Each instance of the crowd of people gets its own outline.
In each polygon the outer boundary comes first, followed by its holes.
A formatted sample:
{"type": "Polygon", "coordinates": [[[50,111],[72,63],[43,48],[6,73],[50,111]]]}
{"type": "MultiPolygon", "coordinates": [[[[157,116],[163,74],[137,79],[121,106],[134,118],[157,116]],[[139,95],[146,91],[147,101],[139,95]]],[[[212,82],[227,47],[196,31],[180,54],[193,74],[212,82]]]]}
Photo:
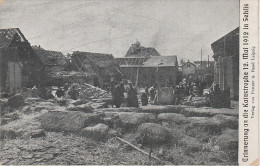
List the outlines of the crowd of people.
{"type": "Polygon", "coordinates": [[[112,107],[115,106],[118,108],[121,106],[124,101],[126,101],[126,106],[129,107],[139,107],[137,95],[137,91],[136,88],[134,88],[132,83],[127,83],[125,80],[124,80],[117,84],[113,81],[111,83],[111,88],[112,100],[112,104],[111,102],[112,107]],[[127,92],[127,96],[125,99],[124,92],[127,92]],[[129,87],[125,88],[126,87],[124,86],[128,84],[128,86],[129,87]]]}
{"type": "MultiPolygon", "coordinates": [[[[138,97],[140,96],[141,105],[144,106],[148,105],[149,101],[154,105],[158,99],[158,95],[161,88],[154,85],[150,87],[145,87],[143,93],[138,93],[137,88],[134,87],[132,83],[125,80],[119,81],[121,82],[116,82],[112,80],[109,87],[107,90],[111,92],[112,97],[112,101],[111,103],[112,107],[118,108],[123,105],[127,107],[139,107],[138,97]]],[[[214,84],[214,88],[208,86],[210,85],[202,79],[187,79],[187,78],[182,81],[178,83],[175,87],[170,87],[171,90],[174,97],[174,101],[175,102],[171,103],[176,105],[181,104],[187,96],[203,96],[203,89],[209,89],[210,93],[208,95],[212,107],[217,107],[224,103],[224,105],[229,105],[229,90],[221,91],[219,88],[219,86],[214,84]],[[226,96],[225,100],[223,99],[222,103],[218,102],[223,95],[226,96]]],[[[52,93],[52,89],[44,86],[34,86],[31,91],[32,97],[40,97],[44,99],[61,98],[65,96],[75,100],[79,99],[80,94],[79,93],[79,87],[75,84],[69,85],[67,82],[63,87],[63,88],[59,85],[55,93],[52,93]]]]}

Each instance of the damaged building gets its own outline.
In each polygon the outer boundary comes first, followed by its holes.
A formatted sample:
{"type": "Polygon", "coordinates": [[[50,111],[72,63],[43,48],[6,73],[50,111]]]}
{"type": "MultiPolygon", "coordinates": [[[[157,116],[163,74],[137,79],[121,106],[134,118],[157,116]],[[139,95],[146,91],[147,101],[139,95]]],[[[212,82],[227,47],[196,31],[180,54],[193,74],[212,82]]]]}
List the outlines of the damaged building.
{"type": "Polygon", "coordinates": [[[77,71],[83,73],[87,77],[87,81],[86,83],[99,87],[103,87],[110,83],[111,79],[117,80],[121,80],[122,76],[122,71],[121,73],[120,67],[115,60],[112,54],[103,54],[99,53],[83,52],[75,51],[70,57],[70,65],[69,69],[73,71],[77,71]]]}
{"type": "Polygon", "coordinates": [[[214,53],[213,57],[214,59],[215,64],[214,69],[214,82],[218,84],[219,84],[221,90],[224,90],[228,88],[230,89],[230,95],[231,99],[236,100],[238,100],[239,92],[239,27],[238,27],[218,40],[211,44],[211,47],[214,53]]]}
{"type": "Polygon", "coordinates": [[[126,54],[124,58],[116,58],[116,59],[122,70],[126,79],[131,81],[136,86],[142,87],[155,85],[162,86],[166,86],[166,84],[170,85],[175,86],[177,80],[178,64],[177,60],[177,56],[161,56],[155,48],[141,46],[141,43],[137,41],[137,42],[130,47],[126,54]]]}
{"type": "Polygon", "coordinates": [[[146,57],[157,56],[161,56],[155,48],[150,47],[146,47],[142,46],[140,42],[139,41],[135,41],[137,42],[133,44],[132,45],[127,52],[125,56],[126,57],[146,57]]]}
{"type": "Polygon", "coordinates": [[[40,59],[44,66],[44,78],[45,78],[42,82],[42,84],[49,86],[56,86],[61,85],[70,80],[66,80],[66,75],[70,75],[69,71],[67,71],[69,63],[69,61],[61,52],[55,51],[46,50],[44,49],[39,46],[32,46],[33,50],[39,59],[40,59]]]}
{"type": "Polygon", "coordinates": [[[0,29],[0,92],[14,92],[19,91],[20,88],[25,87],[31,87],[38,84],[43,80],[42,76],[43,70],[43,65],[39,59],[35,54],[29,42],[18,28],[12,28],[10,29],[0,29]]]}

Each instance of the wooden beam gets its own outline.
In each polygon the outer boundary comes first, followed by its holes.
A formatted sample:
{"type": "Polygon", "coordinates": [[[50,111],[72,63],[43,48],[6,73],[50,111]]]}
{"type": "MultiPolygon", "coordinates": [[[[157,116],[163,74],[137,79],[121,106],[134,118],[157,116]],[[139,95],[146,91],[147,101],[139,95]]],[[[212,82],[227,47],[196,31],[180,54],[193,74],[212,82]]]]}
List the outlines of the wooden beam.
{"type": "MultiPolygon", "coordinates": [[[[135,149],[140,152],[141,152],[146,155],[149,156],[149,153],[141,149],[127,141],[121,138],[117,137],[116,136],[117,139],[127,144],[135,149]]],[[[161,162],[162,162],[160,159],[155,156],[151,155],[151,157],[161,162]]]]}

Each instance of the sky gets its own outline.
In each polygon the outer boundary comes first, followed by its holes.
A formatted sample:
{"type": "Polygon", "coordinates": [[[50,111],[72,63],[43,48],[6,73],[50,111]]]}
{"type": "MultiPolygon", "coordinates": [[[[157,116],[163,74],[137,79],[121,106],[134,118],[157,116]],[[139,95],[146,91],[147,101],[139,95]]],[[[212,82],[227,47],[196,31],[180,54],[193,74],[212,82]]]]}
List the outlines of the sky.
{"type": "Polygon", "coordinates": [[[154,47],[162,56],[167,55],[177,55],[179,60],[181,59],[193,61],[200,60],[202,51],[203,60],[207,60],[209,54],[211,61],[213,53],[211,49],[211,43],[212,43],[239,26],[239,0],[5,0],[0,6],[0,28],[19,28],[25,36],[31,45],[39,45],[43,48],[49,50],[60,51],[65,54],[75,51],[81,51],[113,54],[114,57],[124,57],[130,46],[138,40],[143,47],[154,47]]]}

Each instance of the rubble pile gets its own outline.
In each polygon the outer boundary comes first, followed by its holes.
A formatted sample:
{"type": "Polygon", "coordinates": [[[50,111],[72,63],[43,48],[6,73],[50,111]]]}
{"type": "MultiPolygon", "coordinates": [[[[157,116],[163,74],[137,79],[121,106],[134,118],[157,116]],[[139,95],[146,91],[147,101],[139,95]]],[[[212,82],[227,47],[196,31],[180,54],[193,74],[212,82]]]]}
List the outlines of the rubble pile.
{"type": "Polygon", "coordinates": [[[80,92],[80,98],[88,99],[92,100],[92,99],[109,98],[111,98],[111,94],[108,92],[102,89],[85,83],[86,84],[80,85],[79,89],[80,88],[81,89],[80,92]]]}

